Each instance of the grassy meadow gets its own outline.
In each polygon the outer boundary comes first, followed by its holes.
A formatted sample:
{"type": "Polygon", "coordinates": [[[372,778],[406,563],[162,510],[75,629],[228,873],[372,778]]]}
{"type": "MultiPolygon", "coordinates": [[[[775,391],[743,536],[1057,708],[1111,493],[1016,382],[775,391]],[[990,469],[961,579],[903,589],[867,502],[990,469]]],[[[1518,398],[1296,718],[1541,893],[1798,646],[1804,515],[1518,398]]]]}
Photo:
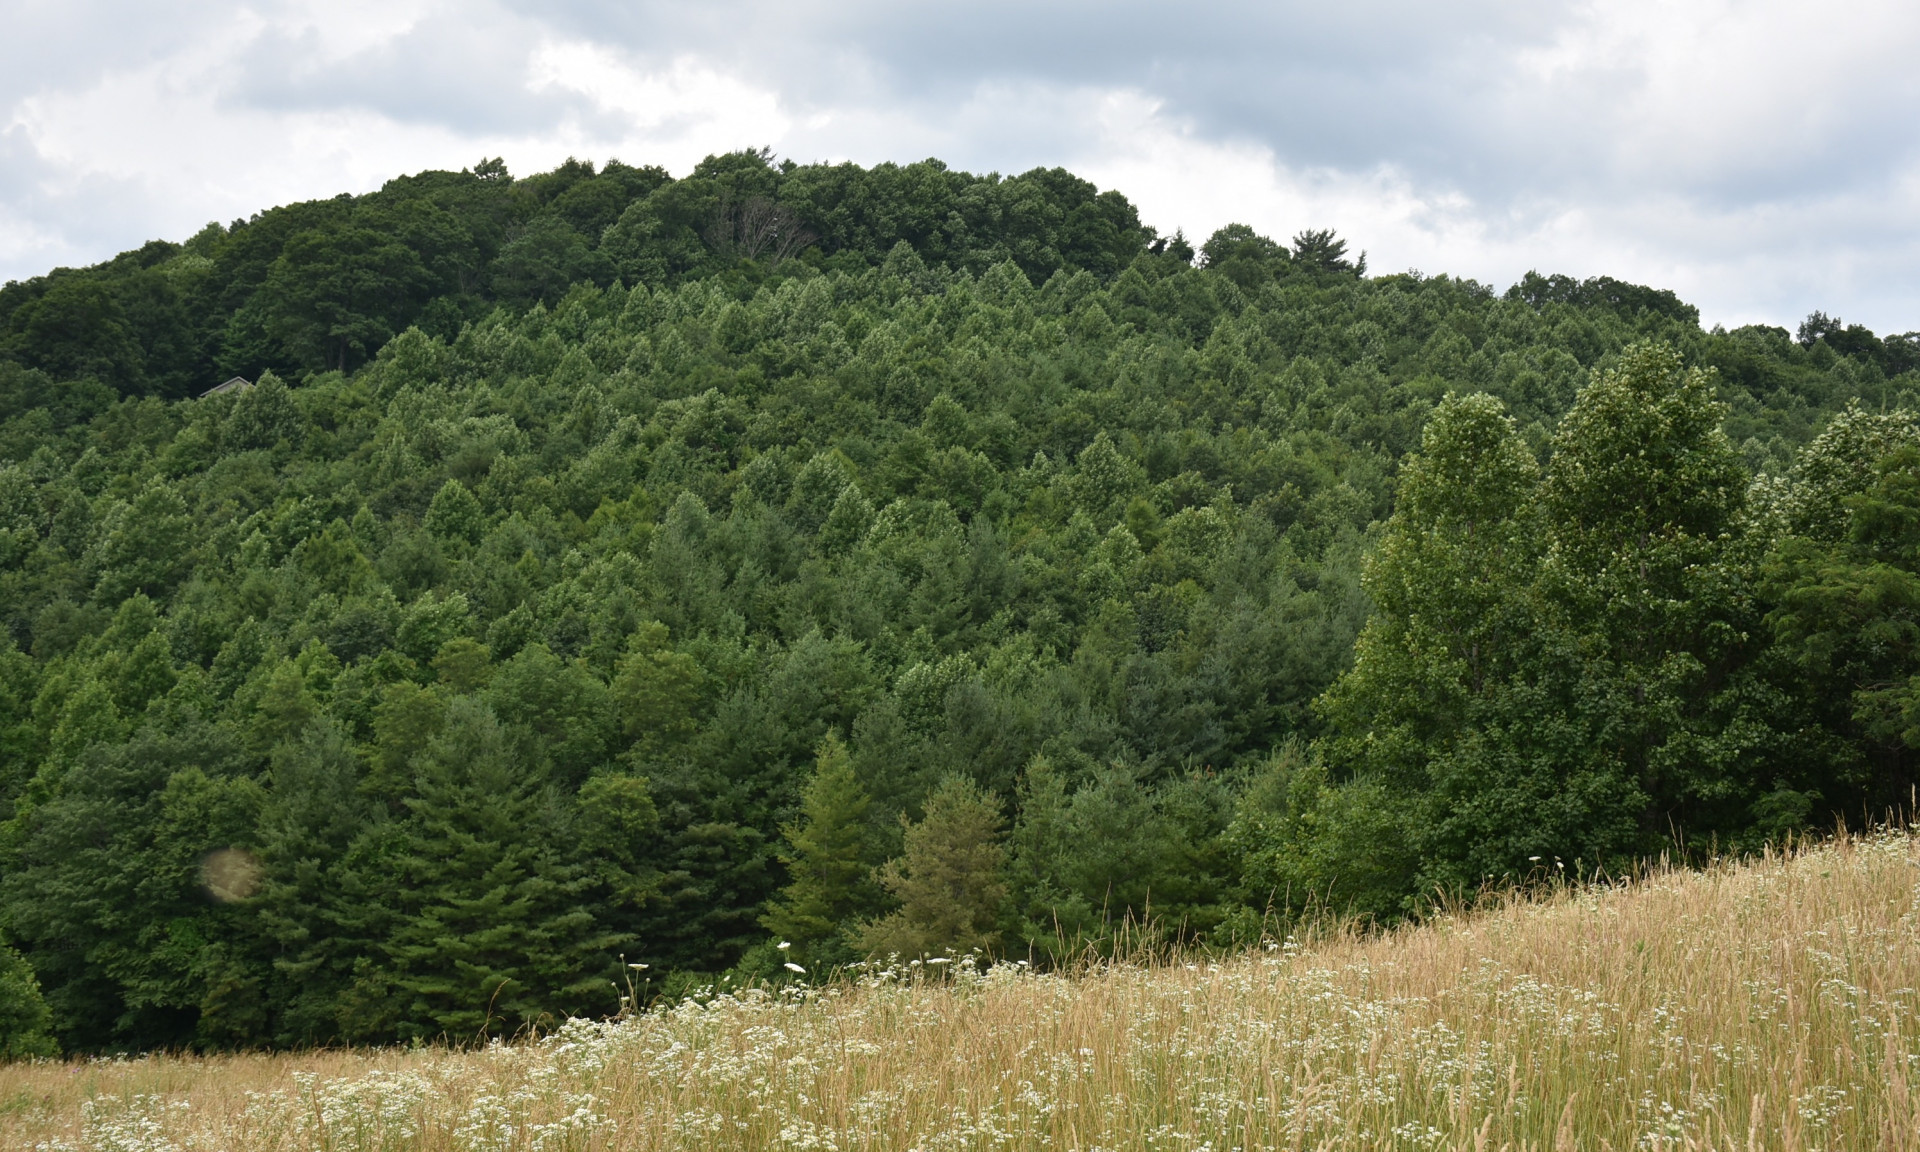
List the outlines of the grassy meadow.
{"type": "Polygon", "coordinates": [[[23,1064],[0,1068],[0,1140],[7,1148],[315,1152],[429,1149],[1139,1150],[1318,1149],[1920,1149],[1920,842],[1892,832],[1702,871],[1661,871],[1618,887],[1550,889],[1494,908],[1385,934],[1333,932],[1230,957],[1099,966],[1071,976],[963,963],[887,970],[822,988],[748,989],[606,1023],[575,1022],[537,1040],[473,1050],[434,1048],[23,1064]]]}

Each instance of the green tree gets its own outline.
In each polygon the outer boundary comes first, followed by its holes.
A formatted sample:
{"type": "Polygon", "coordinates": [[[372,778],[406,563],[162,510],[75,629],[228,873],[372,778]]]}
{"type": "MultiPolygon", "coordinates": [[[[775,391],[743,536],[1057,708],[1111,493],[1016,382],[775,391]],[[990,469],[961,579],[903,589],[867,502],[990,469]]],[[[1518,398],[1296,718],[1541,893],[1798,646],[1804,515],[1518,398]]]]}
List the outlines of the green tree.
{"type": "Polygon", "coordinates": [[[1504,687],[1523,657],[1522,646],[1535,624],[1526,588],[1535,575],[1542,545],[1537,507],[1538,468],[1499,401],[1489,395],[1447,395],[1426,424],[1420,451],[1404,462],[1396,507],[1365,570],[1364,585],[1376,609],[1356,642],[1353,668],[1332,686],[1320,707],[1338,734],[1324,751],[1342,776],[1379,772],[1390,785],[1410,793],[1429,786],[1428,760],[1449,753],[1465,726],[1473,722],[1472,705],[1504,687]]]}
{"type": "Polygon", "coordinates": [[[459,540],[469,544],[478,544],[486,528],[484,511],[476,498],[459,480],[450,478],[442,486],[433,499],[424,522],[428,530],[442,539],[459,540]]]}
{"type": "MultiPolygon", "coordinates": [[[[1486,398],[1447,401],[1434,415],[1420,458],[1409,462],[1401,502],[1367,578],[1380,609],[1361,637],[1354,666],[1321,703],[1336,733],[1321,744],[1334,778],[1296,812],[1323,845],[1294,855],[1327,870],[1310,884],[1330,884],[1349,867],[1331,847],[1362,842],[1347,834],[1345,823],[1361,813],[1409,848],[1397,886],[1406,897],[1435,886],[1468,890],[1491,877],[1525,875],[1531,856],[1607,864],[1655,848],[1674,826],[1735,832],[1746,827],[1786,742],[1777,724],[1791,723],[1785,701],[1757,665],[1754,535],[1742,514],[1746,477],[1723,431],[1711,373],[1686,369],[1672,348],[1643,343],[1626,350],[1617,366],[1598,372],[1555,434],[1552,463],[1536,486],[1532,461],[1508,420],[1486,398]],[[1344,793],[1372,789],[1377,801],[1355,808],[1344,793]]],[[[1391,912],[1375,896],[1370,911],[1391,912]]]]}
{"type": "Polygon", "coordinates": [[[1227,277],[1244,289],[1252,290],[1286,272],[1293,257],[1286,247],[1255,232],[1251,227],[1241,224],[1228,224],[1215,232],[1201,247],[1200,254],[1204,259],[1204,266],[1227,277]]]}
{"type": "Polygon", "coordinates": [[[259,290],[258,301],[264,328],[288,362],[299,367],[344,370],[368,359],[416,313],[433,285],[433,277],[416,252],[398,238],[380,229],[347,225],[301,233],[288,239],[259,290]]]}
{"type": "Polygon", "coordinates": [[[1761,622],[1753,594],[1760,546],[1742,516],[1748,477],[1722,426],[1728,408],[1716,399],[1713,373],[1687,367],[1672,347],[1640,343],[1625,350],[1618,366],[1599,372],[1558,429],[1541,496],[1550,534],[1542,587],[1557,628],[1575,636],[1583,659],[1553,663],[1582,670],[1566,691],[1578,694],[1595,750],[1621,775],[1615,788],[1643,793],[1636,840],[1609,846],[1613,852],[1649,847],[1679,825],[1727,827],[1751,798],[1743,795],[1774,740],[1766,714],[1777,706],[1750,677],[1761,622]]]}
{"type": "Polygon", "coordinates": [[[952,954],[995,947],[997,925],[1007,893],[1003,875],[1004,849],[999,839],[1003,818],[998,800],[961,776],[947,776],[927,799],[924,818],[916,823],[903,820],[903,852],[876,872],[876,880],[899,905],[895,911],[861,926],[855,938],[856,948],[868,955],[917,957],[933,954],[952,954]]]}
{"type": "Polygon", "coordinates": [[[630,650],[611,686],[611,704],[626,736],[633,741],[633,754],[643,760],[680,744],[697,731],[700,707],[706,688],[706,678],[696,659],[669,646],[667,628],[656,622],[643,622],[628,640],[630,650]]]}
{"type": "Polygon", "coordinates": [[[64,1048],[77,1051],[230,1043],[259,1025],[260,995],[224,1001],[219,992],[244,967],[231,945],[244,918],[238,906],[211,900],[203,865],[211,852],[247,847],[261,799],[258,784],[234,770],[241,756],[230,735],[199,726],[173,737],[145,728],[130,743],[90,747],[60,781],[60,791],[27,815],[18,858],[0,879],[0,904],[16,944],[32,957],[64,1048]]]}
{"type": "Polygon", "coordinates": [[[338,724],[324,716],[308,727],[297,742],[285,743],[273,752],[269,789],[257,824],[263,887],[254,905],[258,931],[269,941],[273,975],[271,1039],[282,1044],[323,1044],[342,1037],[342,1011],[357,968],[376,950],[391,926],[385,909],[366,899],[369,877],[357,874],[352,853],[356,841],[378,841],[376,829],[386,811],[360,792],[361,772],[355,750],[338,724]]]}
{"type": "Polygon", "coordinates": [[[609,772],[593,776],[582,786],[576,798],[580,835],[578,847],[606,889],[615,908],[636,909],[657,890],[658,877],[648,863],[660,816],[646,778],[609,772]]]}
{"type": "Polygon", "coordinates": [[[115,604],[138,591],[153,596],[164,596],[187,573],[195,531],[185,501],[168,485],[157,477],[146,484],[130,502],[116,502],[104,518],[99,541],[86,558],[98,574],[95,595],[102,603],[115,604]]]}
{"type": "Polygon", "coordinates": [[[126,394],[138,391],[146,382],[144,357],[112,285],[97,278],[69,274],[53,278],[40,296],[12,316],[15,347],[26,364],[44,370],[57,379],[70,380],[92,377],[126,394]]]}
{"type": "Polygon", "coordinates": [[[562,826],[536,767],[516,757],[506,733],[484,703],[467,696],[450,704],[446,728],[414,762],[415,784],[386,902],[396,915],[376,981],[387,988],[400,1035],[463,1038],[511,1032],[526,1024],[611,1009],[615,954],[627,940],[596,925],[596,912],[583,901],[592,880],[555,842],[562,826]]]}
{"type": "Polygon", "coordinates": [[[263,373],[253,387],[244,390],[234,403],[222,428],[222,443],[228,450],[241,451],[271,448],[283,440],[297,441],[305,423],[304,417],[283,381],[269,370],[263,373]]]}
{"type": "Polygon", "coordinates": [[[530,223],[520,235],[504,246],[494,264],[493,289],[504,300],[522,306],[541,301],[554,305],[575,283],[607,283],[613,279],[614,267],[607,258],[590,247],[586,239],[558,215],[542,215],[530,223]]]}
{"type": "Polygon", "coordinates": [[[43,998],[37,978],[22,956],[5,942],[0,940],[0,1062],[56,1056],[60,1050],[50,1031],[52,1020],[51,1013],[43,998]]]}
{"type": "Polygon", "coordinates": [[[1835,770],[1818,797],[1830,805],[1851,807],[1848,792],[1858,788],[1875,811],[1910,801],[1915,749],[1920,749],[1920,447],[1900,446],[1845,483],[1858,491],[1846,494],[1826,454],[1848,454],[1859,430],[1840,427],[1821,437],[1807,453],[1809,467],[1797,477],[1814,491],[1794,503],[1814,510],[1837,503],[1842,506],[1844,535],[1836,540],[1828,517],[1816,514],[1798,519],[1805,533],[1787,536],[1768,559],[1764,580],[1773,608],[1766,618],[1797,688],[1842,744],[1829,750],[1835,770]]]}
{"type": "Polygon", "coordinates": [[[1853,523],[1849,502],[1865,495],[1881,479],[1881,461],[1896,450],[1920,446],[1920,421],[1911,411],[1868,412],[1855,401],[1839,412],[1795,460],[1781,508],[1787,531],[1828,545],[1850,539],[1853,523]]]}
{"type": "Polygon", "coordinates": [[[410,790],[412,779],[412,761],[445,728],[446,700],[435,690],[424,688],[409,680],[397,680],[383,687],[371,714],[374,739],[371,751],[371,770],[365,786],[374,795],[396,800],[410,790]]]}
{"type": "Polygon", "coordinates": [[[563,661],[544,644],[534,642],[498,667],[484,695],[502,723],[510,726],[527,761],[548,764],[556,780],[573,789],[586,780],[591,770],[605,762],[609,730],[606,686],[580,660],[563,661]]]}
{"type": "Polygon", "coordinates": [[[855,960],[846,938],[858,919],[873,914],[881,899],[873,879],[874,839],[870,813],[872,802],[857,778],[850,753],[837,735],[830,733],[818,748],[814,771],[801,797],[800,818],[782,828],[787,848],[779,854],[790,880],[760,921],[771,933],[795,944],[794,956],[809,968],[855,960]]]}
{"type": "Polygon", "coordinates": [[[1301,267],[1324,272],[1352,272],[1358,275],[1365,275],[1366,265],[1364,252],[1357,262],[1346,259],[1346,242],[1337,237],[1333,230],[1304,230],[1293,237],[1292,252],[1293,261],[1301,267]]]}

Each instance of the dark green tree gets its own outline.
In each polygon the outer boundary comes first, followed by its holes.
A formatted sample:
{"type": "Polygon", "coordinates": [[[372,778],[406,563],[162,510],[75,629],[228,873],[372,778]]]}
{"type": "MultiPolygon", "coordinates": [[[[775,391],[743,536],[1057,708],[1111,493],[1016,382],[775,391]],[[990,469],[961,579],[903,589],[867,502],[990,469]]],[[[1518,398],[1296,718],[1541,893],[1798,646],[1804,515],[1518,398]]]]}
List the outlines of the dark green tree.
{"type": "Polygon", "coordinates": [[[446,730],[413,761],[414,781],[390,887],[382,894],[395,915],[393,930],[382,943],[376,983],[385,985],[400,1034],[463,1039],[515,1031],[524,1025],[612,1009],[616,953],[629,941],[596,925],[595,911],[585,901],[592,879],[562,847],[563,822],[537,766],[516,758],[507,734],[484,704],[468,696],[450,704],[446,730]]]}
{"type": "Polygon", "coordinates": [[[287,363],[302,367],[346,369],[368,359],[424,305],[434,280],[418,253],[394,235],[380,229],[351,226],[297,234],[287,241],[260,288],[257,304],[263,328],[287,363]]]}
{"type": "Polygon", "coordinates": [[[111,283],[96,278],[72,274],[54,277],[39,296],[19,309],[12,318],[14,350],[23,362],[61,380],[96,379],[124,393],[138,392],[146,383],[145,360],[111,283]]]}

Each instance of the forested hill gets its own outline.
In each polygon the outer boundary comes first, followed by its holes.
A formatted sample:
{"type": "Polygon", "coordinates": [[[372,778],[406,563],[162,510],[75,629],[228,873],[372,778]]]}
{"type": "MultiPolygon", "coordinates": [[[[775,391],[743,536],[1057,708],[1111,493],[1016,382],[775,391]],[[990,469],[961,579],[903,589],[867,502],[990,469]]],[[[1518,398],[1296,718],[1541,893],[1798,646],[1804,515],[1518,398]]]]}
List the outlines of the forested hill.
{"type": "Polygon", "coordinates": [[[1907,796],[1919,713],[1920,436],[1911,417],[1920,342],[1831,322],[1710,332],[1668,291],[1533,275],[1504,293],[1448,276],[1371,275],[1324,231],[1280,243],[1232,225],[1193,250],[1142,225],[1128,202],[1056,169],[1000,180],[939,166],[789,166],[749,153],[709,159],[685,179],[609,163],[514,179],[497,163],[397,180],[375,194],[299,204],[0,291],[0,934],[0,1053],[473,1037],[568,1013],[609,1013],[631,975],[642,994],[901,951],[1056,957],[1107,944],[1127,920],[1193,944],[1245,940],[1318,904],[1387,917],[1419,911],[1422,894],[1619,864],[1673,842],[1749,845],[1907,796]],[[255,386],[193,399],[233,374],[255,386]]]}

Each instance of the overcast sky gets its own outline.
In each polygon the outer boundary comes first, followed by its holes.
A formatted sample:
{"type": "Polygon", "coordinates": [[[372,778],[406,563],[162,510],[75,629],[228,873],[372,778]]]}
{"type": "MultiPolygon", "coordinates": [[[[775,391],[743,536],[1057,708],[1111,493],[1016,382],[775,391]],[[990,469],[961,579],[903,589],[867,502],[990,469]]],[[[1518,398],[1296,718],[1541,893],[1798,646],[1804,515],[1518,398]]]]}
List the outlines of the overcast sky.
{"type": "Polygon", "coordinates": [[[1148,224],[1198,238],[1233,220],[1281,238],[1307,227],[1335,227],[1381,271],[1449,272],[1503,287],[1527,270],[1610,275],[1676,289],[1712,322],[1793,324],[1816,307],[1883,332],[1920,329],[1920,4],[1891,2],[1398,0],[1232,3],[772,0],[340,0],[257,4],[0,0],[0,280],[102,259],[154,237],[183,239],[203,225],[289,201],[372,189],[396,174],[502,156],[518,175],[574,155],[686,170],[706,153],[764,144],[795,160],[910,161],[936,155],[955,167],[1007,173],[1060,164],[1134,199],[1148,224]]]}

